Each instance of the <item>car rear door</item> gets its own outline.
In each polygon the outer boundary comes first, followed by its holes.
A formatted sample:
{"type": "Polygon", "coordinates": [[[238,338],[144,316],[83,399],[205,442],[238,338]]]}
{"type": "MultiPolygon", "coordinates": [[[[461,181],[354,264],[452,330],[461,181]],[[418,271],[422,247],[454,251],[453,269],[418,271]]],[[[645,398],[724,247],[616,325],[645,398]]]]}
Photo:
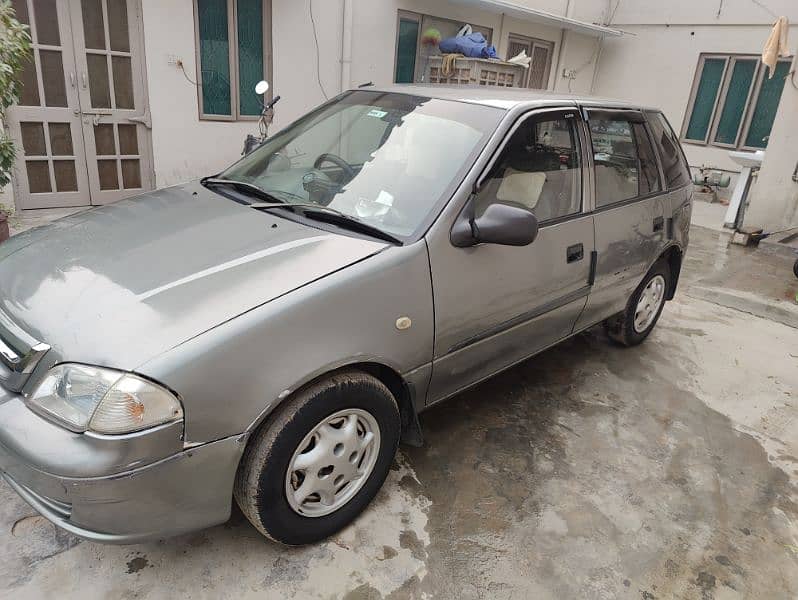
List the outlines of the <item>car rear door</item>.
{"type": "Polygon", "coordinates": [[[583,329],[623,310],[629,298],[647,271],[666,246],[669,210],[669,202],[662,181],[662,174],[653,147],[650,130],[641,111],[590,107],[584,110],[592,158],[596,263],[595,280],[586,307],[575,328],[583,329]]]}
{"type": "Polygon", "coordinates": [[[538,238],[531,245],[520,247],[485,244],[467,248],[454,247],[449,237],[451,222],[428,237],[435,309],[436,336],[429,402],[437,401],[497,372],[570,335],[577,319],[584,307],[589,289],[591,255],[594,246],[593,217],[586,213],[583,198],[585,172],[583,150],[586,141],[579,111],[574,107],[569,109],[543,109],[522,115],[509,131],[492,164],[487,165],[485,181],[472,199],[477,217],[491,204],[500,203],[524,206],[537,215],[540,224],[538,238]]]}
{"type": "Polygon", "coordinates": [[[659,155],[664,183],[664,187],[668,189],[668,203],[666,203],[666,234],[683,250],[687,247],[689,240],[689,229],[691,220],[693,187],[690,169],[683,151],[679,143],[678,138],[662,112],[653,110],[644,111],[655,148],[659,155]],[[669,214],[672,220],[670,228],[667,221],[669,214]]]}

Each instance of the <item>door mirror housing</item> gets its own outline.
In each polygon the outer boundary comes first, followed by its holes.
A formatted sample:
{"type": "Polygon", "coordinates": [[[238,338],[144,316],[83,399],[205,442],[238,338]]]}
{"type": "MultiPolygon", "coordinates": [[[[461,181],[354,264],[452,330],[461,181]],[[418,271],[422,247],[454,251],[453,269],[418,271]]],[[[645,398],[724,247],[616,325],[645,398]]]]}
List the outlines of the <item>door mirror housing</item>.
{"type": "Polygon", "coordinates": [[[263,95],[267,93],[270,87],[268,81],[262,80],[256,84],[255,89],[255,93],[258,95],[263,95]]]}
{"type": "Polygon", "coordinates": [[[527,209],[521,207],[498,203],[489,205],[481,216],[476,219],[473,215],[473,204],[472,202],[460,216],[452,229],[450,237],[451,243],[457,247],[469,247],[482,243],[515,246],[525,246],[530,244],[536,239],[538,232],[538,221],[534,214],[527,209]]]}

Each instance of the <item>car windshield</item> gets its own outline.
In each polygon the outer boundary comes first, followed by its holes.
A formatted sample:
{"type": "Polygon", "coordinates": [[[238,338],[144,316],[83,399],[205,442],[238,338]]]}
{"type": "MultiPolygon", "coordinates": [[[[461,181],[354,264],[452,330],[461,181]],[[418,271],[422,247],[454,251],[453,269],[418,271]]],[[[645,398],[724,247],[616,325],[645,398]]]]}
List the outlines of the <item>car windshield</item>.
{"type": "Polygon", "coordinates": [[[401,238],[409,238],[432,220],[460,182],[502,117],[502,110],[486,106],[394,93],[355,91],[345,94],[304,117],[265,142],[262,146],[222,173],[221,177],[255,185],[280,201],[292,204],[310,203],[326,206],[401,238]]]}

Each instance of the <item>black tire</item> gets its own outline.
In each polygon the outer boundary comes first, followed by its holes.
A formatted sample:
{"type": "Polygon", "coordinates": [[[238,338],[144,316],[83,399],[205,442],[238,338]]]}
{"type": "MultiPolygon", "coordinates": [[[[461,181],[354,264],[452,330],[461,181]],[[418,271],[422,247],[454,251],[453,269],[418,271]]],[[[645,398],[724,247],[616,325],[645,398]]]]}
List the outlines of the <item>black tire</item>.
{"type": "Polygon", "coordinates": [[[798,260],[796,260],[793,266],[793,271],[796,278],[798,278],[798,260]]]}
{"type": "Polygon", "coordinates": [[[670,268],[665,261],[659,260],[650,270],[630,298],[624,311],[605,321],[604,326],[607,335],[614,341],[624,346],[630,347],[640,344],[646,339],[657,323],[666,301],[664,297],[650,324],[641,332],[636,331],[634,324],[635,313],[641,294],[651,280],[657,276],[662,276],[665,281],[664,290],[670,289],[671,279],[670,268]]]}
{"type": "Polygon", "coordinates": [[[244,515],[264,535],[277,542],[288,545],[300,545],[314,543],[329,537],[353,521],[367,506],[379,490],[388,474],[399,443],[401,424],[397,402],[387,387],[374,377],[356,370],[348,370],[320,380],[300,390],[283,404],[250,438],[239,466],[234,488],[234,496],[244,515]],[[295,512],[286,498],[285,480],[290,461],[296,449],[308,433],[326,417],[346,408],[357,408],[368,412],[375,418],[380,430],[380,445],[375,465],[363,486],[349,501],[334,512],[325,516],[307,517],[295,512]]]}

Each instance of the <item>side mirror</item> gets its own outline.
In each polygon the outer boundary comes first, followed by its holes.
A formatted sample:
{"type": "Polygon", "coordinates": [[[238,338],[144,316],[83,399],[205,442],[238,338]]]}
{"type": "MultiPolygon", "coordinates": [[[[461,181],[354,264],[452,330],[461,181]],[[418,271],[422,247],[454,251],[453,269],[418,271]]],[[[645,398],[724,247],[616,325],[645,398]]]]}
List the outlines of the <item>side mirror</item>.
{"type": "Polygon", "coordinates": [[[267,93],[270,87],[268,81],[262,80],[256,84],[255,89],[255,93],[258,95],[263,95],[267,93]]]}
{"type": "Polygon", "coordinates": [[[538,232],[538,220],[532,212],[524,208],[499,203],[489,205],[480,217],[474,218],[472,212],[473,208],[468,207],[460,216],[452,229],[450,238],[453,245],[459,247],[469,247],[481,243],[515,246],[525,246],[530,244],[536,239],[538,232]]]}

